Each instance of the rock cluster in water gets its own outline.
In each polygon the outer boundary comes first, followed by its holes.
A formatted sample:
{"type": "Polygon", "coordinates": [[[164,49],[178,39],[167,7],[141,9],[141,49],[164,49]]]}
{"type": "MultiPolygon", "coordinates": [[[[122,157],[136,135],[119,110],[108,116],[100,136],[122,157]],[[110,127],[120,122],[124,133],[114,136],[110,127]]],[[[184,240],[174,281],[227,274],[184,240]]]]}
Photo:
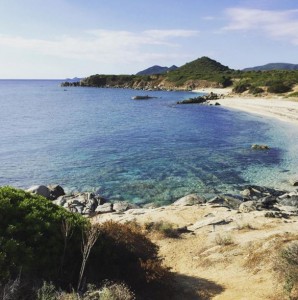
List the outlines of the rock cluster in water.
{"type": "MultiPolygon", "coordinates": [[[[213,100],[217,100],[223,97],[215,93],[211,92],[211,93],[206,95],[195,97],[180,101],[177,102],[177,104],[210,104],[209,100],[210,101],[213,100]]],[[[218,101],[217,103],[216,101],[215,105],[219,105],[218,101]]]]}
{"type": "MultiPolygon", "coordinates": [[[[270,217],[287,217],[293,214],[298,214],[298,190],[293,192],[287,192],[269,188],[253,185],[243,186],[243,189],[239,195],[223,194],[208,200],[195,194],[190,194],[175,201],[172,205],[177,206],[208,205],[221,206],[236,210],[244,213],[263,210],[267,211],[265,216],[270,217]]],[[[43,196],[48,199],[52,200],[54,204],[61,206],[70,211],[88,216],[93,216],[99,214],[116,212],[120,213],[130,209],[138,209],[142,206],[125,201],[118,201],[112,202],[99,195],[92,193],[84,192],[65,195],[63,188],[58,185],[52,185],[48,186],[38,185],[30,188],[26,191],[43,196]]],[[[154,208],[154,205],[146,204],[141,208],[154,208]]]]}

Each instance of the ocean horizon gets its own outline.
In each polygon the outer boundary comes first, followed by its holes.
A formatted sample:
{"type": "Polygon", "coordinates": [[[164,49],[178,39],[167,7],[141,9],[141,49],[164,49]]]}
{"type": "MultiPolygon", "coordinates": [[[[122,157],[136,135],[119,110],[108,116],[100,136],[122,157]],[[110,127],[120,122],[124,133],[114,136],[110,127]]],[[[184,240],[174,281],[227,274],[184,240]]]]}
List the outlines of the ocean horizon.
{"type": "Polygon", "coordinates": [[[176,102],[197,95],[191,92],[141,91],[126,89],[70,87],[64,88],[60,87],[61,80],[32,80],[24,79],[2,80],[0,82],[1,125],[0,132],[0,186],[7,185],[24,188],[39,184],[60,184],[67,192],[84,191],[94,191],[111,200],[126,200],[138,203],[155,202],[167,204],[187,194],[194,193],[210,197],[219,193],[234,193],[243,185],[254,184],[278,188],[288,188],[288,178],[294,175],[298,159],[296,155],[298,135],[293,126],[280,121],[227,109],[220,106],[192,105],[176,105],[176,102]],[[267,151],[255,151],[251,149],[251,144],[267,144],[271,148],[267,151]],[[141,101],[135,101],[130,98],[136,95],[149,95],[157,98],[141,101]]]}

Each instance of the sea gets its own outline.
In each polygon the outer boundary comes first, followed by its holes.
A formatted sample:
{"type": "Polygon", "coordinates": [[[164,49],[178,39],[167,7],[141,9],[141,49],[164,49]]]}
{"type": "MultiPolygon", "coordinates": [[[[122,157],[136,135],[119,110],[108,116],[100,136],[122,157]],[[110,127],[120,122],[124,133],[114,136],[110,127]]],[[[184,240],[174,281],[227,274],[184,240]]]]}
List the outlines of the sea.
{"type": "Polygon", "coordinates": [[[177,105],[176,102],[199,95],[191,92],[171,91],[138,91],[129,89],[66,87],[60,87],[61,80],[0,80],[0,186],[8,185],[25,189],[33,185],[59,184],[68,192],[78,192],[87,191],[96,192],[111,200],[126,200],[136,203],[155,202],[161,204],[168,204],[185,195],[195,193],[208,198],[221,193],[237,193],[244,185],[253,184],[278,188],[289,189],[288,179],[297,175],[298,157],[298,132],[297,127],[281,121],[226,108],[222,106],[190,105],[177,105]],[[271,148],[267,151],[258,151],[250,149],[252,144],[267,144],[271,148]],[[148,95],[156,98],[145,100],[131,100],[135,95],[148,95]]]}

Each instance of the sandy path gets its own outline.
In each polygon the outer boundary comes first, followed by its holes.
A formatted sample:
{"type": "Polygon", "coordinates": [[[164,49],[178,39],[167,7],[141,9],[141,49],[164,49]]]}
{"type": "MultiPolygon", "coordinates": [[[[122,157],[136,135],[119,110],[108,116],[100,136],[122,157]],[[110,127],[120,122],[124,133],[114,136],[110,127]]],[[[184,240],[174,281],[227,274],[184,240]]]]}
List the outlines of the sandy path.
{"type": "Polygon", "coordinates": [[[297,227],[298,217],[293,217],[289,220],[266,218],[263,211],[257,211],[250,213],[242,213],[223,207],[205,205],[201,206],[182,207],[169,206],[152,209],[130,210],[122,214],[111,214],[101,215],[93,218],[93,222],[103,222],[111,219],[122,222],[135,221],[139,223],[165,221],[181,227],[186,226],[192,231],[184,234],[178,239],[167,238],[163,239],[152,239],[160,246],[160,254],[164,259],[165,265],[171,268],[175,275],[175,285],[177,289],[177,296],[172,300],[211,300],[228,300],[235,299],[239,300],[282,299],[277,297],[277,282],[273,277],[272,264],[279,248],[284,246],[284,242],[293,239],[297,240],[297,227]],[[214,226],[205,224],[217,218],[231,220],[229,224],[214,226]],[[216,241],[218,236],[230,237],[232,241],[231,245],[219,245],[216,241]],[[249,224],[252,228],[245,228],[249,224]],[[206,225],[197,226],[202,223],[206,225]]]}

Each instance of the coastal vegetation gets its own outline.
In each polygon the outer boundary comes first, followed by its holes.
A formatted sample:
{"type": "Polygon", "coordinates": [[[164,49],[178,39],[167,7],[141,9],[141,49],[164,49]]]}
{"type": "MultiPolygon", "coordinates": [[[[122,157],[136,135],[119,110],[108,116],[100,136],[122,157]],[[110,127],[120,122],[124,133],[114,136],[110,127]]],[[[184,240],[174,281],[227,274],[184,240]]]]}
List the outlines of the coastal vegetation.
{"type": "Polygon", "coordinates": [[[298,70],[294,69],[284,70],[245,70],[243,71],[231,69],[214,60],[207,57],[201,57],[180,67],[170,70],[163,74],[139,75],[108,75],[98,74],[90,76],[78,82],[68,82],[62,83],[62,86],[106,87],[115,87],[154,90],[172,89],[179,90],[189,90],[198,88],[211,87],[219,88],[232,87],[235,93],[261,94],[265,92],[277,94],[291,92],[294,86],[298,84],[298,70]]]}
{"type": "Polygon", "coordinates": [[[24,191],[8,187],[0,187],[0,299],[7,299],[3,296],[14,293],[11,299],[59,299],[43,297],[43,294],[74,291],[82,295],[90,292],[90,284],[95,285],[95,290],[101,287],[106,290],[115,289],[114,283],[107,285],[105,280],[122,284],[122,288],[129,287],[138,295],[146,294],[158,299],[160,291],[165,289],[159,288],[165,285],[170,274],[167,268],[162,267],[162,262],[158,255],[158,247],[145,236],[140,227],[135,224],[120,224],[112,221],[97,225],[91,225],[89,220],[78,214],[69,212],[65,209],[54,204],[50,200],[38,195],[33,195],[24,191]]]}

